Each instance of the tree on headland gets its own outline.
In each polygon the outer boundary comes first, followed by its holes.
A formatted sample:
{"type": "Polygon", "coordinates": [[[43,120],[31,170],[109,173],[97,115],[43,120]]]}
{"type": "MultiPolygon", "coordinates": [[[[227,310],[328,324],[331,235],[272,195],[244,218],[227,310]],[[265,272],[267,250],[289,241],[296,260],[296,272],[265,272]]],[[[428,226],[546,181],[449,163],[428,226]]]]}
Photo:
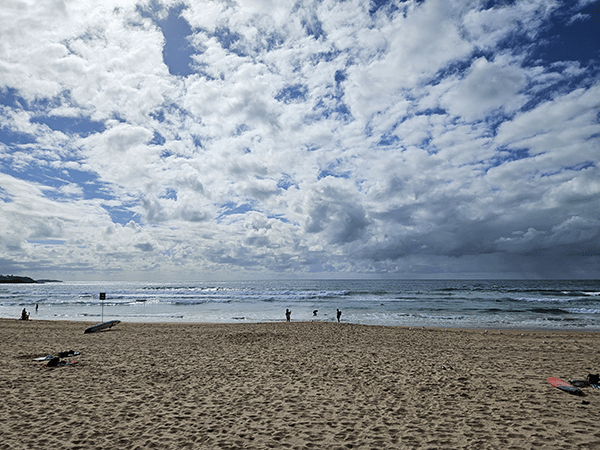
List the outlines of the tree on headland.
{"type": "Polygon", "coordinates": [[[29,277],[18,276],[8,275],[0,275],[0,283],[35,283],[54,282],[58,282],[61,280],[35,280],[29,277]]]}
{"type": "Polygon", "coordinates": [[[37,282],[33,279],[29,277],[16,276],[10,275],[0,275],[0,283],[35,283],[37,282]]]}

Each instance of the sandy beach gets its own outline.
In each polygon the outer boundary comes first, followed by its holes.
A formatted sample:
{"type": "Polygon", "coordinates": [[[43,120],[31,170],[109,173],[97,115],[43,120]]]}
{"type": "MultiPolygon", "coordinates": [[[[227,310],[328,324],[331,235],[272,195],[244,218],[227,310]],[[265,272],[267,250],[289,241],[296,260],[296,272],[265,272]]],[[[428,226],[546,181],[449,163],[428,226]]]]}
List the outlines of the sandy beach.
{"type": "Polygon", "coordinates": [[[213,448],[233,449],[464,448],[600,448],[599,420],[600,390],[584,387],[585,397],[570,395],[549,385],[545,378],[579,379],[600,371],[599,333],[540,331],[525,331],[416,329],[313,322],[254,324],[122,324],[103,332],[84,335],[83,330],[94,323],[0,319],[0,397],[4,403],[0,411],[0,449],[213,448]],[[67,359],[77,364],[55,368],[44,368],[34,358],[67,350],[80,351],[81,355],[67,359]]]}

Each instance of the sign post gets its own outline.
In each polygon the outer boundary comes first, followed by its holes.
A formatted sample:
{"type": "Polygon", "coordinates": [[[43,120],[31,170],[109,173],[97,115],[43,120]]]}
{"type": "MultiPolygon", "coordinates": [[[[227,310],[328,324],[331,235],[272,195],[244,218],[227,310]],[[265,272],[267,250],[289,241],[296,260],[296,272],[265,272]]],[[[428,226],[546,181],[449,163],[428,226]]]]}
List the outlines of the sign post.
{"type": "Polygon", "coordinates": [[[100,292],[99,297],[101,301],[102,309],[102,318],[101,322],[103,323],[104,322],[103,317],[103,312],[104,306],[103,301],[104,301],[106,297],[106,293],[101,293],[100,292]]]}

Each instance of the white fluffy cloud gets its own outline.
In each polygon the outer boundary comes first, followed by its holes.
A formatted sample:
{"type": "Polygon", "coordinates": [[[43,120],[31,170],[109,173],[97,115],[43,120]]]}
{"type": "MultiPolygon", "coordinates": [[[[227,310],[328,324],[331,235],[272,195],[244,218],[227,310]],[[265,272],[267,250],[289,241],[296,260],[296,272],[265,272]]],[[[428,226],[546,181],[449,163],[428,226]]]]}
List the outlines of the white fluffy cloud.
{"type": "Polygon", "coordinates": [[[567,5],[560,1],[484,2],[430,0],[393,2],[380,6],[366,2],[179,1],[43,2],[9,0],[0,11],[0,236],[0,273],[22,273],[67,279],[171,279],[225,277],[322,276],[321,272],[362,276],[593,276],[600,267],[599,226],[600,90],[597,59],[551,56],[552,29],[588,23],[591,0],[567,5]],[[179,50],[175,61],[166,49],[179,50]]]}

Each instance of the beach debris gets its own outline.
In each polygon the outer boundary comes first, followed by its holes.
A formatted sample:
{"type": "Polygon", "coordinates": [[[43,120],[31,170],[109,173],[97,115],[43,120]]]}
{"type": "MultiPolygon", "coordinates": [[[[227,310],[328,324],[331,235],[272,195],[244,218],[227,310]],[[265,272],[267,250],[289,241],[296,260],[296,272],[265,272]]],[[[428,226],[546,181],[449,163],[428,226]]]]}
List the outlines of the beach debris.
{"type": "MultiPolygon", "coordinates": [[[[71,357],[80,355],[80,352],[78,352],[71,350],[67,350],[69,351],[63,351],[58,353],[57,356],[58,358],[71,357]]],[[[32,360],[38,362],[51,360],[56,357],[52,355],[46,355],[46,356],[35,358],[32,360]]]]}
{"type": "Polygon", "coordinates": [[[47,363],[42,366],[45,367],[56,367],[58,366],[60,362],[60,358],[58,357],[52,357],[47,363]]]}
{"type": "Polygon", "coordinates": [[[41,366],[41,368],[52,368],[65,366],[70,365],[76,365],[78,361],[61,361],[60,358],[56,357],[41,366]]]}
{"type": "Polygon", "coordinates": [[[47,361],[46,363],[42,364],[41,368],[51,368],[77,364],[77,361],[63,361],[62,358],[71,357],[77,356],[81,354],[80,352],[71,350],[58,352],[56,356],[48,355],[44,357],[34,359],[34,361],[47,361]]]}
{"type": "Polygon", "coordinates": [[[586,379],[590,384],[596,384],[596,385],[600,384],[600,374],[588,374],[588,375],[586,379]]]}
{"type": "Polygon", "coordinates": [[[570,384],[576,387],[586,387],[590,386],[591,383],[587,380],[576,379],[574,380],[568,380],[570,384]]]}

